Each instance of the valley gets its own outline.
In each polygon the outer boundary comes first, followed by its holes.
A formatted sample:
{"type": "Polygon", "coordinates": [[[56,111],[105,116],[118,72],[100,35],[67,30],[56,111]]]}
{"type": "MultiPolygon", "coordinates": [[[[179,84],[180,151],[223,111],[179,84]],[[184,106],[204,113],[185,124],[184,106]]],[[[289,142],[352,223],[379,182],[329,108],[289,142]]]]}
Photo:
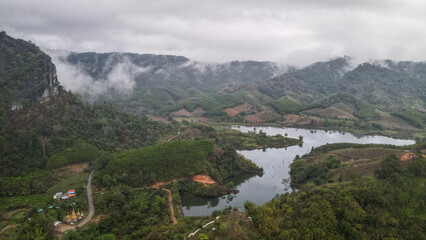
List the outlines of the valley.
{"type": "Polygon", "coordinates": [[[300,67],[261,61],[234,61],[226,63],[200,63],[181,56],[126,53],[99,53],[51,52],[53,59],[33,43],[11,37],[0,32],[0,163],[3,167],[0,171],[0,239],[207,239],[289,239],[340,239],[387,238],[408,236],[412,239],[422,239],[424,235],[424,202],[426,118],[426,65],[422,62],[403,62],[375,60],[354,65],[351,58],[347,56],[300,67]],[[94,218],[83,226],[82,219],[88,215],[94,218]],[[59,234],[59,229],[73,229],[79,227],[59,234]]]}

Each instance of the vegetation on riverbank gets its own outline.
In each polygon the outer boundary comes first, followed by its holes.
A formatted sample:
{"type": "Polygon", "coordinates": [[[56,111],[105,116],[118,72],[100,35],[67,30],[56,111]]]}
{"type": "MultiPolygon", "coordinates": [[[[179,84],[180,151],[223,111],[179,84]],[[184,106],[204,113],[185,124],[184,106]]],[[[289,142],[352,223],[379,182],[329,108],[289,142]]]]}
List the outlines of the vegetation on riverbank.
{"type": "Polygon", "coordinates": [[[109,187],[119,184],[125,184],[129,186],[138,187],[148,186],[160,181],[166,182],[174,179],[185,178],[190,178],[196,174],[207,174],[220,183],[223,179],[241,174],[247,172],[261,172],[262,170],[250,161],[239,155],[232,148],[222,149],[214,147],[213,142],[208,140],[182,140],[180,141],[173,141],[145,148],[125,151],[113,154],[110,162],[106,165],[105,169],[96,175],[96,180],[99,185],[109,187]]]}
{"type": "Polygon", "coordinates": [[[209,139],[215,142],[220,148],[233,148],[237,150],[249,150],[267,148],[282,148],[303,143],[302,139],[290,138],[279,134],[274,136],[269,136],[264,132],[260,131],[259,133],[253,132],[244,133],[238,130],[231,129],[228,127],[214,127],[204,124],[197,123],[199,124],[181,124],[180,134],[177,139],[209,139]]]}
{"type": "Polygon", "coordinates": [[[207,159],[213,152],[213,143],[205,140],[199,141],[185,140],[187,141],[175,141],[144,148],[124,151],[113,154],[111,160],[103,171],[99,175],[97,179],[101,178],[103,183],[107,185],[106,180],[110,177],[116,179],[118,183],[124,184],[135,187],[151,185],[159,181],[169,181],[173,179],[197,174],[206,170],[207,159]]]}
{"type": "Polygon", "coordinates": [[[260,131],[259,133],[252,132],[244,133],[237,130],[228,130],[230,131],[225,131],[218,134],[218,141],[220,144],[233,146],[235,149],[242,150],[247,150],[271,148],[282,148],[294,145],[298,145],[303,143],[302,139],[289,138],[278,134],[274,136],[267,136],[265,132],[260,131]]]}
{"type": "Polygon", "coordinates": [[[102,214],[104,217],[100,219],[98,223],[91,223],[79,230],[67,232],[63,239],[67,240],[76,239],[155,239],[184,239],[189,231],[198,228],[207,217],[203,218],[202,217],[192,218],[188,217],[180,218],[178,223],[174,225],[170,225],[170,212],[167,206],[166,193],[159,189],[154,189],[134,190],[125,186],[121,186],[112,189],[112,190],[102,195],[95,195],[95,203],[97,214],[102,214]]]}
{"type": "MultiPolygon", "coordinates": [[[[424,201],[426,197],[424,189],[426,182],[426,160],[421,154],[413,155],[415,157],[405,162],[400,161],[395,155],[389,155],[385,157],[373,158],[378,165],[373,174],[364,174],[353,171],[350,179],[336,178],[331,177],[343,169],[347,168],[349,159],[341,161],[343,150],[349,153],[344,148],[325,153],[317,151],[294,161],[291,165],[291,178],[293,185],[297,185],[299,191],[280,195],[262,206],[257,206],[249,201],[245,205],[247,213],[252,217],[254,224],[262,237],[273,239],[279,238],[306,239],[362,239],[366,238],[383,239],[424,239],[426,226],[425,221],[425,208],[424,201]],[[337,152],[341,155],[329,155],[337,152]],[[338,180],[330,183],[330,179],[338,180]]],[[[369,147],[352,149],[358,152],[370,153],[369,147]]],[[[419,143],[420,150],[425,151],[425,146],[419,143]]],[[[390,151],[403,151],[389,147],[390,151]]],[[[386,154],[386,148],[382,148],[382,154],[386,154]]],[[[379,147],[375,147],[375,152],[379,147]]]]}

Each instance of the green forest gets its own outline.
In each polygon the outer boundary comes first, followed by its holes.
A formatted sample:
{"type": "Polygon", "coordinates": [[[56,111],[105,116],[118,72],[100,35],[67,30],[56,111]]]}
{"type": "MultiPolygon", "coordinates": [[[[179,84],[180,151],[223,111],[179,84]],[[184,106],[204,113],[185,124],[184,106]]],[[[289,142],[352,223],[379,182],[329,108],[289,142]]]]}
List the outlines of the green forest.
{"type": "Polygon", "coordinates": [[[145,186],[160,181],[169,181],[180,177],[191,176],[196,174],[205,172],[207,164],[207,157],[211,156],[213,152],[213,143],[209,141],[205,140],[194,141],[190,140],[175,141],[144,148],[119,152],[112,155],[112,159],[106,166],[105,170],[102,172],[103,178],[113,177],[119,183],[134,186],[145,186]]]}
{"type": "Polygon", "coordinates": [[[33,43],[13,38],[1,31],[0,36],[0,178],[0,239],[232,239],[426,239],[426,158],[426,120],[424,94],[425,87],[421,63],[410,62],[413,68],[390,64],[386,67],[371,63],[363,63],[345,72],[349,59],[344,57],[282,72],[276,63],[248,61],[203,65],[203,69],[185,57],[164,55],[117,53],[72,53],[60,60],[81,68],[81,73],[91,77],[94,82],[108,77],[114,67],[126,61],[146,70],[135,76],[134,92],[123,94],[110,89],[100,98],[64,90],[51,58],[33,43]],[[254,178],[264,175],[264,169],[242,155],[240,151],[254,150],[264,152],[271,148],[302,148],[307,140],[300,136],[291,139],[287,133],[272,136],[261,130],[244,133],[234,128],[241,125],[305,128],[339,130],[375,135],[397,136],[416,140],[416,144],[405,146],[341,143],[319,146],[303,156],[298,156],[289,163],[289,179],[282,179],[282,193],[261,206],[249,201],[239,208],[227,207],[208,216],[184,217],[181,196],[189,194],[208,199],[230,201],[238,197],[239,186],[230,179],[247,173],[254,178]],[[88,216],[91,194],[87,194],[89,177],[93,174],[91,185],[95,209],[93,218],[83,227],[64,223],[73,210],[88,216]],[[68,197],[58,200],[55,193],[62,193],[68,197]],[[195,175],[201,175],[208,180],[198,181],[195,175]],[[77,196],[66,195],[73,188],[77,196]],[[60,225],[54,226],[54,221],[61,221],[60,225]]]}
{"type": "Polygon", "coordinates": [[[332,154],[326,161],[309,166],[304,159],[296,159],[291,165],[291,178],[292,184],[297,185],[299,191],[285,194],[276,197],[263,206],[257,206],[249,201],[245,205],[246,211],[253,218],[253,222],[258,230],[260,235],[266,239],[426,239],[425,207],[426,159],[422,157],[414,158],[407,169],[403,169],[399,160],[393,155],[388,156],[381,162],[381,166],[375,173],[375,178],[361,176],[354,174],[351,181],[331,183],[326,182],[327,172],[340,167],[340,161],[332,154]]]}
{"type": "Polygon", "coordinates": [[[197,174],[207,174],[220,183],[227,178],[248,172],[261,172],[260,168],[250,161],[239,155],[231,148],[223,149],[215,148],[213,142],[206,140],[182,140],[180,141],[173,141],[144,148],[123,151],[112,154],[111,159],[104,169],[96,177],[98,183],[103,186],[108,187],[122,184],[134,187],[142,187],[154,184],[156,182],[167,182],[175,179],[188,178],[197,174]]]}

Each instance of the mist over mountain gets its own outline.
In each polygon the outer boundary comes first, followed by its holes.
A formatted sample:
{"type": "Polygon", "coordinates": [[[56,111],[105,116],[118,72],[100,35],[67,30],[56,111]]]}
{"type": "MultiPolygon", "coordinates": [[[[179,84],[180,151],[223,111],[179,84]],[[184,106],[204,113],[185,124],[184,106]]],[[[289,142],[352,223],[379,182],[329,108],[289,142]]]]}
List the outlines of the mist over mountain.
{"type": "Polygon", "coordinates": [[[394,110],[409,106],[417,106],[421,108],[425,108],[426,76],[426,65],[422,62],[403,62],[399,63],[388,60],[384,61],[376,61],[372,63],[362,63],[352,69],[348,61],[350,58],[346,57],[344,58],[339,58],[326,62],[321,62],[315,63],[305,68],[286,73],[278,77],[265,82],[257,84],[256,88],[263,93],[274,98],[290,95],[305,103],[309,103],[327,95],[339,92],[350,94],[358,97],[371,104],[375,104],[386,110],[394,110]],[[377,63],[388,63],[385,65],[381,65],[377,63]]]}
{"type": "Polygon", "coordinates": [[[86,100],[111,100],[115,102],[134,100],[139,99],[141,108],[158,110],[161,106],[156,106],[154,98],[163,105],[173,105],[184,99],[194,99],[216,94],[230,94],[243,90],[255,90],[268,97],[275,99],[286,96],[296,99],[303,104],[308,104],[335,93],[346,93],[357,97],[386,111],[393,111],[411,106],[421,109],[425,109],[426,75],[426,64],[422,62],[397,62],[389,60],[375,60],[357,65],[354,60],[347,56],[338,58],[323,62],[317,62],[302,68],[291,67],[269,62],[243,61],[235,61],[223,64],[203,63],[196,62],[181,56],[123,53],[69,53],[56,58],[60,70],[65,67],[62,81],[66,87],[82,95],[86,100]]]}
{"type": "Polygon", "coordinates": [[[91,84],[98,85],[93,88],[101,88],[103,93],[118,91],[120,93],[119,86],[125,87],[128,91],[132,90],[151,89],[157,87],[173,86],[183,89],[191,96],[217,91],[228,84],[257,82],[265,80],[286,72],[289,67],[270,62],[242,61],[235,61],[223,64],[203,63],[197,62],[181,56],[144,54],[124,53],[71,53],[56,56],[58,66],[64,65],[69,68],[72,67],[76,74],[90,78],[89,83],[85,84],[73,81],[67,81],[67,75],[63,76],[65,87],[89,96],[98,94],[96,91],[92,93],[88,92],[86,87],[91,84]],[[111,79],[115,79],[115,84],[111,84],[111,79]],[[128,76],[124,76],[125,71],[128,76]],[[124,68],[126,71],[119,70],[124,68]]]}

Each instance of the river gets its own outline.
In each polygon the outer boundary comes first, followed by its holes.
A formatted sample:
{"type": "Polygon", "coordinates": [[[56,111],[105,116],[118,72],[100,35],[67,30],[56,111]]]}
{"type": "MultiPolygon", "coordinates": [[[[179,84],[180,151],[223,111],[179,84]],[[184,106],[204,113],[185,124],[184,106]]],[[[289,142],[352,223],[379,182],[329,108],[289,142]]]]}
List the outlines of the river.
{"type": "Polygon", "coordinates": [[[303,145],[277,149],[273,148],[243,151],[237,151],[242,155],[251,160],[264,169],[264,175],[260,176],[256,174],[246,174],[236,177],[230,179],[239,191],[237,194],[231,194],[217,198],[208,198],[195,196],[189,193],[181,194],[181,198],[183,210],[185,216],[200,216],[209,215],[215,210],[220,210],[229,206],[238,208],[240,211],[244,210],[244,202],[251,201],[261,205],[270,200],[277,194],[281,194],[285,192],[285,187],[282,183],[282,180],[289,177],[289,165],[294,159],[296,155],[301,156],[311,151],[312,147],[317,147],[329,143],[357,143],[366,144],[370,143],[381,144],[404,145],[415,144],[414,140],[405,140],[397,139],[381,136],[367,136],[357,135],[345,132],[331,131],[288,128],[264,127],[253,127],[237,126],[232,128],[245,132],[252,131],[258,132],[262,131],[269,135],[273,135],[280,134],[284,136],[287,133],[289,137],[297,138],[303,136],[303,145]]]}

